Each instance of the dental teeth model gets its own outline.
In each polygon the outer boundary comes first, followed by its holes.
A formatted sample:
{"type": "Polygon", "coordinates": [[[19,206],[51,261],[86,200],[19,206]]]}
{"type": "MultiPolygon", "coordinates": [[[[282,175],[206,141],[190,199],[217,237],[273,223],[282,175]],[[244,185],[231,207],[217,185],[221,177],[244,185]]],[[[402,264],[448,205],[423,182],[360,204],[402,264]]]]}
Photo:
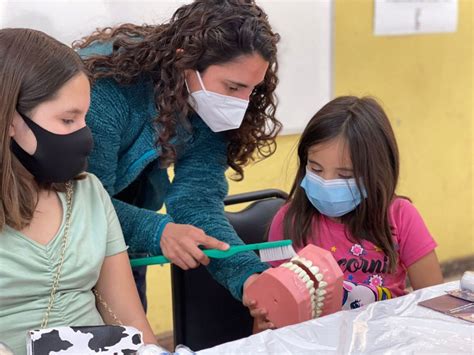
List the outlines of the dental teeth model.
{"type": "Polygon", "coordinates": [[[333,313],[341,309],[343,294],[343,273],[330,252],[313,245],[308,245],[289,261],[276,268],[267,270],[248,286],[246,292],[249,299],[256,300],[259,307],[265,308],[268,312],[268,318],[277,328],[297,323],[333,313]]]}

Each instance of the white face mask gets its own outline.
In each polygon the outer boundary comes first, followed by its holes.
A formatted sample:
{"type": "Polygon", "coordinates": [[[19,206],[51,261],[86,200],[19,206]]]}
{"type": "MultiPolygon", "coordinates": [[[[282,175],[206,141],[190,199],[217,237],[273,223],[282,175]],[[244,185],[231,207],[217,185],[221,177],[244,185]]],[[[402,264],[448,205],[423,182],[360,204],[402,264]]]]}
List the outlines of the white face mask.
{"type": "Polygon", "coordinates": [[[193,108],[213,132],[218,132],[225,131],[239,128],[243,120],[245,114],[248,107],[249,101],[208,91],[205,88],[198,70],[196,73],[202,89],[191,93],[188,101],[193,108]]]}

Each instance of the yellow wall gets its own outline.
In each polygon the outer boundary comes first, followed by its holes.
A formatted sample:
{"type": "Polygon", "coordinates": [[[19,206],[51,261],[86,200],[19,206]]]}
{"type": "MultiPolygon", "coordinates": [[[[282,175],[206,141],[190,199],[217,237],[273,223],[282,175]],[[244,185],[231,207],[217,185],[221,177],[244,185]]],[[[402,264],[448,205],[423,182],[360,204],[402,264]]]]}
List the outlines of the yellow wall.
{"type": "MultiPolygon", "coordinates": [[[[391,120],[398,139],[401,156],[401,178],[398,192],[411,197],[439,244],[438,253],[441,261],[474,254],[473,188],[474,184],[473,166],[474,146],[473,135],[474,103],[473,76],[473,3],[469,0],[459,0],[459,27],[456,33],[450,34],[386,37],[373,37],[373,2],[368,0],[335,0],[334,72],[334,88],[336,96],[345,94],[372,95],[381,100],[391,120]]],[[[246,179],[241,183],[230,182],[230,194],[273,187],[288,190],[291,184],[295,167],[294,157],[298,136],[283,136],[278,139],[278,151],[274,156],[246,169],[246,179]]],[[[153,267],[148,274],[149,286],[149,317],[156,333],[168,331],[172,328],[171,313],[171,292],[169,274],[169,267],[153,267]]]]}

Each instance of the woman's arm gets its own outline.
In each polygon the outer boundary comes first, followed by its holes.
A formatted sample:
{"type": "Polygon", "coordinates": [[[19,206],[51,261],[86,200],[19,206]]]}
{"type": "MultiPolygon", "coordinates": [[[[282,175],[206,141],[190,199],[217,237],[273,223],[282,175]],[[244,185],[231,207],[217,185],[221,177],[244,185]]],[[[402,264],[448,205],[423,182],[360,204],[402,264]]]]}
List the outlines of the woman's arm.
{"type": "MultiPolygon", "coordinates": [[[[175,175],[165,200],[167,211],[171,216],[175,223],[186,224],[202,229],[205,234],[218,239],[230,245],[239,245],[244,244],[230,224],[225,214],[223,201],[228,191],[228,186],[225,175],[227,164],[227,141],[224,134],[217,134],[211,131],[199,117],[192,117],[194,141],[188,142],[184,152],[178,159],[174,166],[175,175]]],[[[241,300],[244,283],[250,275],[262,272],[268,268],[267,264],[261,262],[254,252],[244,252],[225,259],[213,259],[207,267],[213,278],[230,291],[234,298],[241,300]]],[[[164,243],[168,238],[164,235],[161,241],[162,249],[164,243]]],[[[200,252],[195,242],[193,248],[196,253],[200,252]]],[[[176,235],[175,240],[180,237],[176,235]]]]}
{"type": "Polygon", "coordinates": [[[415,290],[426,287],[442,283],[443,279],[440,266],[435,251],[432,251],[408,267],[407,271],[411,286],[415,290]]]}
{"type": "MultiPolygon", "coordinates": [[[[125,124],[130,121],[128,102],[119,89],[117,84],[112,80],[106,79],[100,79],[94,84],[91,94],[91,104],[87,116],[87,124],[91,130],[94,138],[94,147],[89,158],[89,165],[88,170],[98,177],[110,196],[114,196],[117,192],[118,159],[124,135],[127,129],[125,124]]],[[[160,238],[165,226],[173,220],[166,214],[161,214],[120,201],[112,198],[126,240],[129,247],[129,252],[157,254],[161,254],[160,245],[160,238]]]]}
{"type": "MultiPolygon", "coordinates": [[[[157,342],[150,325],[147,320],[146,316],[141,304],[133,278],[128,256],[126,252],[122,252],[105,258],[96,287],[99,294],[119,320],[126,326],[132,326],[143,332],[144,340],[145,344],[157,344],[157,342]]],[[[116,324],[113,316],[103,305],[98,302],[97,307],[103,319],[106,324],[116,324]]]]}

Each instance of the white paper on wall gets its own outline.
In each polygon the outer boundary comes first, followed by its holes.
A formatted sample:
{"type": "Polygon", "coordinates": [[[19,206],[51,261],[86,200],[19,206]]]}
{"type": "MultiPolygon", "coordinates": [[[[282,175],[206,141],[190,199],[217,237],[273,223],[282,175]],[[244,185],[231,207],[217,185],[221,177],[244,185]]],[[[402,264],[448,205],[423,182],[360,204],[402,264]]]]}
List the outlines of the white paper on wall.
{"type": "Polygon", "coordinates": [[[455,32],[457,27],[458,17],[458,0],[375,0],[374,23],[374,35],[398,35],[428,33],[455,32]]]}
{"type": "MultiPolygon", "coordinates": [[[[283,134],[300,133],[314,113],[331,98],[332,0],[257,0],[267,13],[274,30],[280,33],[282,39],[279,45],[279,75],[280,81],[277,91],[279,102],[277,115],[284,126],[283,134]]],[[[188,0],[28,0],[0,0],[0,27],[27,27],[41,30],[69,45],[75,40],[82,38],[98,28],[117,25],[122,23],[157,24],[167,21],[180,5],[192,2],[188,0]]]]}

